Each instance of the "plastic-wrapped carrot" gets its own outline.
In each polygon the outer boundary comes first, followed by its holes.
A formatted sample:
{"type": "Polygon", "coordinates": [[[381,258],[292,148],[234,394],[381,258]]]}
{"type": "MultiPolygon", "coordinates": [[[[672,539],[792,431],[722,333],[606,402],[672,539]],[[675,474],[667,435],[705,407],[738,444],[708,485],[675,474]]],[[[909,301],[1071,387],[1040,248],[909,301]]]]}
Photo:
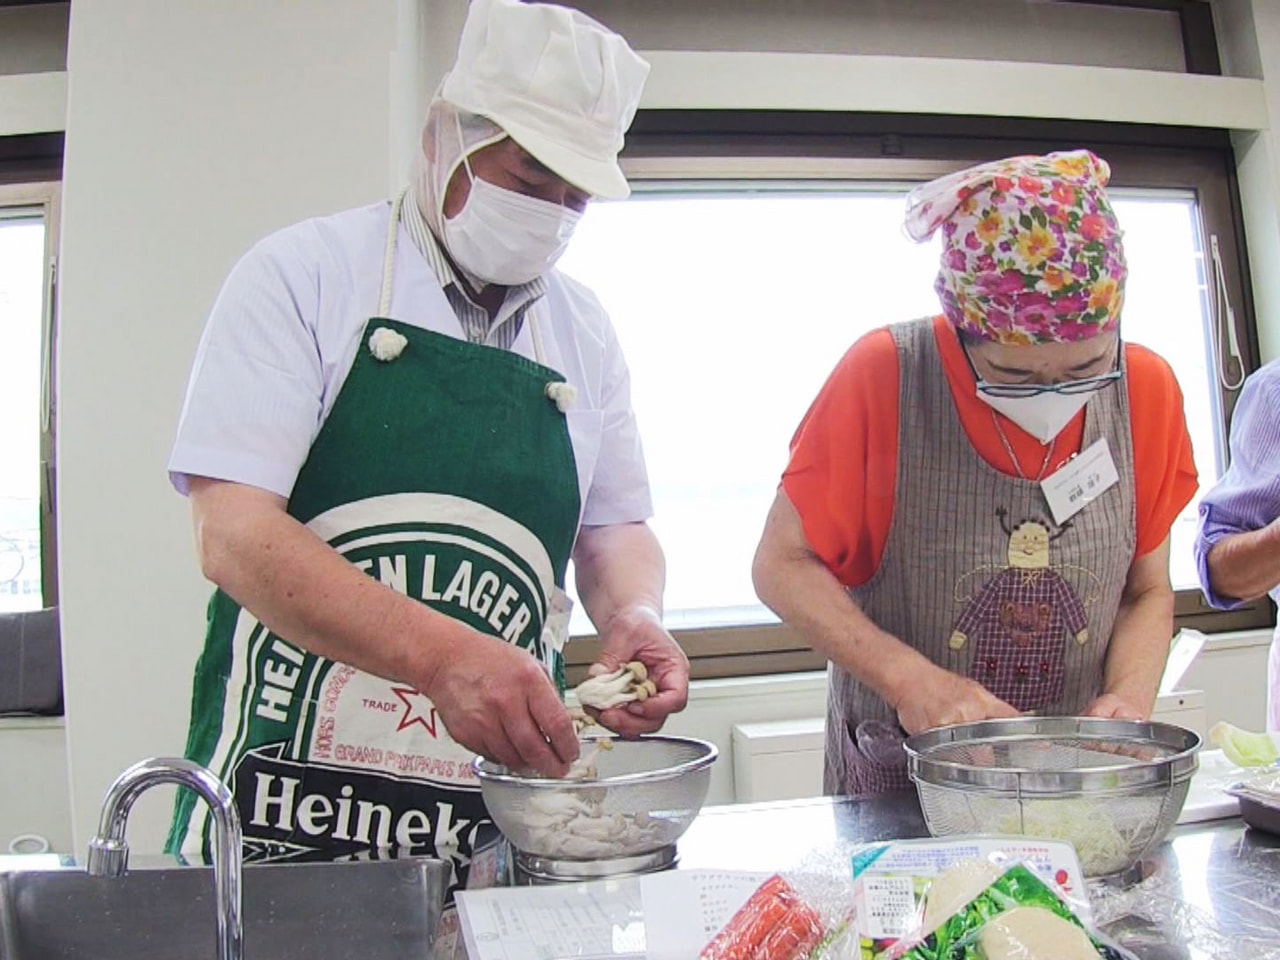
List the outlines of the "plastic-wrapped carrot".
{"type": "Polygon", "coordinates": [[[804,960],[821,941],[825,933],[823,924],[817,912],[805,903],[797,901],[792,908],[768,934],[756,950],[753,960],[804,960]]]}
{"type": "Polygon", "coordinates": [[[754,960],[757,950],[772,930],[782,921],[798,902],[794,890],[777,874],[764,882],[735,914],[725,926],[702,950],[699,960],[754,960]]]}

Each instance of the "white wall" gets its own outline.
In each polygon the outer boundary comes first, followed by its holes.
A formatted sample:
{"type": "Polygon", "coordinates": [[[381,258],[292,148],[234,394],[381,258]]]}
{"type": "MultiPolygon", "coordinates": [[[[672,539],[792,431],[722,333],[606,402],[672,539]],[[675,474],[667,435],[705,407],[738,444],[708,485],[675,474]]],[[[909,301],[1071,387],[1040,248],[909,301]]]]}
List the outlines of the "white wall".
{"type": "Polygon", "coordinates": [[[1079,6],[1021,0],[804,0],[643,0],[568,0],[571,4],[623,34],[635,49],[647,50],[761,51],[1008,60],[1176,71],[1184,69],[1178,16],[1168,11],[1079,6]]]}
{"type": "Polygon", "coordinates": [[[1260,77],[1264,82],[1270,123],[1267,130],[1234,136],[1243,211],[1263,361],[1280,357],[1280,258],[1280,4],[1272,0],[1214,0],[1214,13],[1225,72],[1240,76],[1260,77]]]}
{"type": "MultiPolygon", "coordinates": [[[[165,465],[197,339],[219,283],[237,256],[263,234],[305,217],[387,197],[391,164],[391,56],[396,40],[396,0],[311,0],[306,4],[226,0],[118,0],[74,5],[68,57],[70,80],[61,276],[59,483],[60,577],[72,808],[78,848],[88,839],[105,787],[126,765],[146,755],[183,751],[191,670],[200,645],[206,587],[194,563],[185,502],[168,486],[165,465]]],[[[132,834],[140,850],[158,849],[166,816],[165,801],[148,798],[132,834]]]]}
{"type": "MultiPolygon", "coordinates": [[[[68,772],[65,757],[64,722],[60,717],[11,717],[0,719],[0,847],[0,856],[9,852],[14,841],[20,837],[42,837],[56,853],[73,853],[69,806],[68,772]]],[[[18,847],[23,852],[37,852],[27,844],[18,847]]]]}

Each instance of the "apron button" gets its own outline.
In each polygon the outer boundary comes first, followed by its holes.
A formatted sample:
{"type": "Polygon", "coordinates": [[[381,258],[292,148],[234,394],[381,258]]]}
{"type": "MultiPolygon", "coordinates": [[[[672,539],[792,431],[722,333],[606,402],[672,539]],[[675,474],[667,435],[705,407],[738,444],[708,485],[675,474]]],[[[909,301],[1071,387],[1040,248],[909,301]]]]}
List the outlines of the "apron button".
{"type": "Polygon", "coordinates": [[[545,395],[556,404],[558,410],[563,413],[568,411],[575,403],[577,395],[577,391],[574,385],[561,381],[548,383],[544,391],[545,395]]]}
{"type": "Polygon", "coordinates": [[[378,360],[382,362],[388,362],[397,359],[408,344],[407,338],[396,331],[386,327],[380,327],[373,331],[368,340],[368,347],[371,354],[378,360]]]}

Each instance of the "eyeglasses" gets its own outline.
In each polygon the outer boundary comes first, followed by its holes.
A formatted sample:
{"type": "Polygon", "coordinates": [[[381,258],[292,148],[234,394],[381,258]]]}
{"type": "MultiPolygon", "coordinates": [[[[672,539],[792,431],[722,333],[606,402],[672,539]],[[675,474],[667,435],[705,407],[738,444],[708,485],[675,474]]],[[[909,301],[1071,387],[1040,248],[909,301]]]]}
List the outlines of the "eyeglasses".
{"type": "Polygon", "coordinates": [[[1027,398],[1052,393],[1063,395],[1078,395],[1096,392],[1122,378],[1121,359],[1123,344],[1117,337],[1116,354],[1113,368],[1110,372],[1101,375],[1049,384],[1011,384],[991,383],[979,377],[967,348],[962,344],[962,350],[975,379],[977,392],[989,396],[1003,398],[1027,398]]]}

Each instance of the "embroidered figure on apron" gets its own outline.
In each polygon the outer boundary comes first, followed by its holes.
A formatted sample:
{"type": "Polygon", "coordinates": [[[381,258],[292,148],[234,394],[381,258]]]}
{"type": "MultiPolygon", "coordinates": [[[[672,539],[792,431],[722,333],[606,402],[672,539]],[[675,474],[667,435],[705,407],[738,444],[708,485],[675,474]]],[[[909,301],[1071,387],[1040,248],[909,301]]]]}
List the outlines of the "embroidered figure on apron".
{"type": "MultiPolygon", "coordinates": [[[[1096,576],[1082,568],[1072,567],[1089,578],[1095,588],[1085,600],[1050,562],[1050,545],[1072,530],[1068,520],[1051,536],[1047,522],[1026,518],[1010,530],[1006,507],[995,510],[1002,530],[1008,538],[1008,566],[1000,570],[967,601],[949,637],[950,649],[959,653],[972,639],[973,645],[968,675],[1016,708],[1026,711],[1039,709],[1061,698],[1065,682],[1065,644],[1073,640],[1082,647],[1089,642],[1086,606],[1094,603],[1101,588],[1096,576]]],[[[987,566],[962,577],[956,591],[956,602],[965,601],[961,587],[966,580],[991,568],[987,566]]]]}

